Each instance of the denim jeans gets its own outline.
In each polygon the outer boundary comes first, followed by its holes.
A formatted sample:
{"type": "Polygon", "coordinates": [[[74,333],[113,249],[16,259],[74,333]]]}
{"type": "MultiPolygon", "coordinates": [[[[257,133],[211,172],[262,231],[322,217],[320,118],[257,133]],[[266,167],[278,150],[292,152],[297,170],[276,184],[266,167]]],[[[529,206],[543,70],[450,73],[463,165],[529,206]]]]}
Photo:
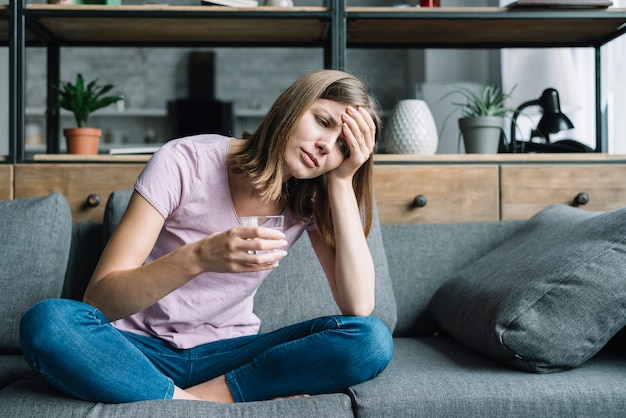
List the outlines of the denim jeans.
{"type": "Polygon", "coordinates": [[[391,360],[393,345],[389,330],[382,322],[372,317],[331,316],[314,319],[266,333],[218,341],[188,349],[176,349],[161,339],[137,335],[114,328],[99,310],[85,303],[64,299],[51,299],[39,303],[26,312],[21,323],[21,345],[25,360],[52,384],[69,396],[95,402],[115,403],[172,398],[175,385],[184,389],[224,374],[235,401],[239,402],[261,400],[282,396],[339,392],[350,386],[372,378],[379,374],[391,360]]]}

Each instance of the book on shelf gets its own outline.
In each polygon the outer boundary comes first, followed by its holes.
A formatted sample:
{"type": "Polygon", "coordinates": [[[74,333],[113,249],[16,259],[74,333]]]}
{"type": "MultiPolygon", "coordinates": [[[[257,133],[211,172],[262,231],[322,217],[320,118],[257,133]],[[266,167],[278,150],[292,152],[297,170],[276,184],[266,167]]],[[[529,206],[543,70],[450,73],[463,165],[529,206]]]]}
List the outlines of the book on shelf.
{"type": "Polygon", "coordinates": [[[201,4],[204,5],[227,6],[236,7],[257,7],[259,4],[258,0],[201,0],[201,4]]]}
{"type": "Polygon", "coordinates": [[[108,151],[110,155],[129,155],[148,154],[152,154],[156,152],[161,146],[140,146],[138,147],[126,147],[112,148],[108,151]]]}

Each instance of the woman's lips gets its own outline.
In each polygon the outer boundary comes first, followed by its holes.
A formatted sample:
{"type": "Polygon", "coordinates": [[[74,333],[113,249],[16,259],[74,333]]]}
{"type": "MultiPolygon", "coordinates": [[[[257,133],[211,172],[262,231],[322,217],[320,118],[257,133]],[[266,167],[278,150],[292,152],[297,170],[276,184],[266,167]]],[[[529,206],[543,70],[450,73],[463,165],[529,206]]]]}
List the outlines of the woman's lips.
{"type": "Polygon", "coordinates": [[[311,154],[304,150],[302,150],[305,157],[305,163],[311,168],[318,167],[319,165],[319,163],[315,157],[311,154]]]}

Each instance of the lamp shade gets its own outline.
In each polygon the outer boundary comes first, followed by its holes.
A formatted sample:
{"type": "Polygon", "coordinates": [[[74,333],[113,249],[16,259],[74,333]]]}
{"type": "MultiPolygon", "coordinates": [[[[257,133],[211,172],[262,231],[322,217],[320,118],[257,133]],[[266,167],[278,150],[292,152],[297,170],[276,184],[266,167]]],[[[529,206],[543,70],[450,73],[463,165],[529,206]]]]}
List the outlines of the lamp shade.
{"type": "MultiPolygon", "coordinates": [[[[530,106],[541,106],[543,115],[536,129],[532,129],[531,138],[538,136],[544,138],[547,144],[550,144],[550,135],[561,131],[571,129],[574,127],[571,121],[561,112],[558,92],[553,88],[546,88],[543,92],[540,98],[523,103],[518,107],[513,116],[511,122],[511,152],[517,152],[519,146],[522,149],[526,148],[528,152],[541,152],[541,146],[535,146],[531,140],[524,142],[518,144],[516,140],[516,124],[518,116],[521,114],[522,110],[530,106]]],[[[549,150],[549,146],[542,152],[555,152],[549,150]]]]}
{"type": "Polygon", "coordinates": [[[560,107],[560,103],[558,94],[556,90],[552,88],[549,88],[544,90],[544,91],[539,99],[539,104],[543,110],[543,115],[538,124],[537,129],[533,132],[547,139],[549,134],[553,134],[564,130],[573,129],[574,126],[567,116],[562,113],[560,107]]]}

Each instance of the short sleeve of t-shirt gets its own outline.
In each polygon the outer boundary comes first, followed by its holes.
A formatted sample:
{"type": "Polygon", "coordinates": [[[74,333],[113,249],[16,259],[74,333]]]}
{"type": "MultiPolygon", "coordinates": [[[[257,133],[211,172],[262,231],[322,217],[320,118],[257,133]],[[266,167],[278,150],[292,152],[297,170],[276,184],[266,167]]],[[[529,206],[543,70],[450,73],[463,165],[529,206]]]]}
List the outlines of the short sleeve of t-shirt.
{"type": "Polygon", "coordinates": [[[154,154],[136,181],[135,189],[154,206],[165,219],[175,210],[184,196],[192,192],[197,181],[198,161],[198,151],[193,141],[175,140],[167,143],[154,154]]]}

